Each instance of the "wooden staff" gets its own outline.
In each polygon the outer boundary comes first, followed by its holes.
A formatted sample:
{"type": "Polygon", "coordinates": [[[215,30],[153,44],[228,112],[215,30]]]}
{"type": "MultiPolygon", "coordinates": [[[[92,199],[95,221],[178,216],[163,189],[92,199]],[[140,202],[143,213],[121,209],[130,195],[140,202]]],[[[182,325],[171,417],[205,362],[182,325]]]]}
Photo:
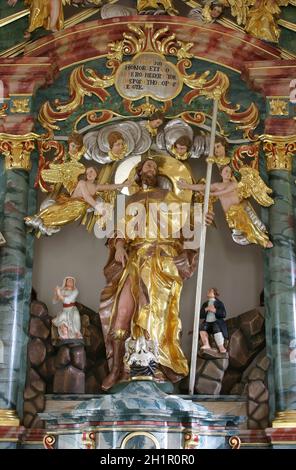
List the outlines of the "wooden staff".
{"type": "Polygon", "coordinates": [[[202,223],[200,243],[199,258],[197,280],[194,323],[193,330],[193,338],[191,358],[189,389],[189,394],[194,395],[194,389],[196,370],[196,366],[199,335],[199,322],[201,305],[202,283],[203,279],[204,263],[205,248],[207,227],[206,222],[206,215],[208,211],[212,171],[215,141],[217,118],[219,98],[215,98],[213,102],[213,111],[209,157],[207,160],[207,170],[205,191],[203,216],[202,223]]]}

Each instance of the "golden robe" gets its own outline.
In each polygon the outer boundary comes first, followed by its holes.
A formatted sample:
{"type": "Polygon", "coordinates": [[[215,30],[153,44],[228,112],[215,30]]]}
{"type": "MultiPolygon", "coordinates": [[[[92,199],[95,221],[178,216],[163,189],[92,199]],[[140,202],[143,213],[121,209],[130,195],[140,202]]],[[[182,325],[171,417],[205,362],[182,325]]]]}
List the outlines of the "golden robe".
{"type": "Polygon", "coordinates": [[[61,194],[55,202],[42,210],[37,214],[32,216],[26,217],[25,220],[26,225],[33,228],[39,234],[51,235],[57,232],[61,227],[65,225],[81,219],[82,224],[86,224],[87,215],[87,211],[90,207],[90,205],[82,199],[78,198],[73,198],[61,194]]]}
{"type": "Polygon", "coordinates": [[[60,227],[72,222],[76,221],[81,218],[85,215],[88,208],[90,208],[90,205],[82,199],[77,198],[73,198],[65,196],[60,196],[56,203],[42,210],[38,215],[38,216],[46,227],[60,227]]]}
{"type": "MultiPolygon", "coordinates": [[[[155,225],[153,231],[149,230],[149,217],[145,219],[145,233],[134,237],[132,229],[125,236],[125,248],[128,254],[128,260],[124,269],[114,260],[116,238],[109,240],[110,257],[104,272],[108,283],[101,296],[100,315],[104,333],[108,358],[112,357],[111,337],[117,314],[117,306],[121,291],[127,279],[130,278],[132,295],[135,305],[130,327],[131,338],[136,339],[142,336],[157,342],[159,351],[159,364],[169,369],[177,380],[188,374],[188,367],[187,360],[181,349],[179,338],[181,330],[181,322],[179,316],[179,304],[183,281],[182,270],[185,264],[191,271],[192,275],[196,261],[196,252],[192,250],[184,251],[182,239],[171,236],[164,237],[160,229],[160,224],[155,225]],[[145,299],[144,303],[140,304],[139,299],[145,299]]],[[[172,202],[174,198],[168,191],[158,189],[148,192],[140,191],[137,195],[137,201],[143,204],[147,209],[150,202],[172,202]]],[[[169,218],[169,231],[177,223],[172,214],[169,218]]],[[[125,220],[126,225],[130,222],[131,217],[127,216],[125,220]]],[[[119,238],[124,238],[121,234],[119,238]]]]}
{"type": "Polygon", "coordinates": [[[270,241],[267,233],[262,230],[257,226],[253,223],[246,211],[244,203],[239,203],[241,204],[232,205],[225,214],[228,224],[231,229],[239,230],[246,238],[250,243],[258,244],[266,248],[270,241]]]}
{"type": "MultiPolygon", "coordinates": [[[[48,30],[50,29],[50,15],[51,9],[50,0],[26,0],[26,3],[30,9],[30,13],[29,26],[27,30],[29,33],[40,27],[42,27],[48,30]]],[[[57,30],[63,29],[64,25],[64,18],[63,11],[62,0],[60,0],[60,10],[58,20],[55,26],[57,30]]]]}

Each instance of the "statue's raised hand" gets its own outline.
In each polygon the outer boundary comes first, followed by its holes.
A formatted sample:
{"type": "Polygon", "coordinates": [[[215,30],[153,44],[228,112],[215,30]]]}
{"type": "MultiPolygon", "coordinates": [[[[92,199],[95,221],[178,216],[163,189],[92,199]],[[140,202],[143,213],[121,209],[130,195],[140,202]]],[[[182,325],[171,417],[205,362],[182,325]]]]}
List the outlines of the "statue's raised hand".
{"type": "Polygon", "coordinates": [[[128,261],[128,256],[126,251],[123,246],[119,246],[116,248],[115,257],[116,262],[121,263],[124,268],[126,264],[126,261],[128,261]]]}
{"type": "Polygon", "coordinates": [[[179,179],[181,180],[177,181],[177,185],[179,189],[190,189],[190,185],[183,179],[179,179]]]}

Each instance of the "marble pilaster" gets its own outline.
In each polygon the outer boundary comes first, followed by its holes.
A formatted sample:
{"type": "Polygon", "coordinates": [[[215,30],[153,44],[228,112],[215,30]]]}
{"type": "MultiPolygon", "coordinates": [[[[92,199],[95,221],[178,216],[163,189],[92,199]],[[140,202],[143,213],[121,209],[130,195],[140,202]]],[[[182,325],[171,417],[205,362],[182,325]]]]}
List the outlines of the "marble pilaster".
{"type": "Polygon", "coordinates": [[[269,173],[269,185],[273,190],[273,196],[276,202],[269,210],[269,228],[274,247],[266,252],[267,264],[267,275],[268,281],[265,290],[267,300],[266,305],[267,341],[272,363],[272,374],[274,378],[274,389],[275,411],[278,412],[296,409],[296,365],[291,363],[289,355],[289,345],[295,337],[296,329],[296,300],[295,277],[296,258],[295,245],[295,224],[293,204],[295,203],[292,190],[294,179],[290,171],[276,170],[269,173]]]}
{"type": "Polygon", "coordinates": [[[3,209],[4,219],[2,225],[4,236],[7,242],[1,249],[0,268],[0,336],[4,344],[4,363],[1,368],[0,381],[0,409],[16,409],[20,365],[22,359],[20,353],[22,348],[23,312],[25,299],[26,251],[26,231],[23,220],[28,211],[29,173],[19,170],[6,171],[6,191],[4,196],[3,209]]]}

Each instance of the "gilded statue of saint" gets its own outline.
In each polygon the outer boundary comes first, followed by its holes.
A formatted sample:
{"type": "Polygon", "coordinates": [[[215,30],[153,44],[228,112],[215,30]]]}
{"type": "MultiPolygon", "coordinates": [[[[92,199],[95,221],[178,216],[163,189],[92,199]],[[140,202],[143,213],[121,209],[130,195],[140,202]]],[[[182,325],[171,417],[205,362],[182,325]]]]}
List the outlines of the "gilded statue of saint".
{"type": "MultiPolygon", "coordinates": [[[[125,350],[125,342],[128,337],[133,341],[143,339],[154,342],[158,349],[158,366],[160,373],[170,381],[175,382],[188,374],[188,364],[180,345],[181,322],[179,315],[179,304],[183,281],[191,276],[196,267],[197,253],[196,249],[187,249],[184,244],[185,239],[182,234],[177,236],[179,225],[175,221],[183,201],[173,190],[160,188],[158,180],[159,174],[159,165],[155,159],[145,159],[137,165],[135,178],[139,189],[128,200],[122,230],[117,230],[114,237],[109,239],[110,257],[104,271],[107,281],[107,287],[102,291],[100,314],[105,337],[107,353],[112,362],[109,375],[103,381],[102,388],[107,391],[121,378],[124,367],[123,361],[125,350]],[[175,204],[173,212],[167,212],[168,232],[164,233],[162,229],[162,216],[171,202],[175,204]],[[149,209],[152,203],[157,206],[156,212],[150,214],[149,209]],[[137,221],[133,230],[130,224],[137,213],[137,221]]],[[[184,165],[176,161],[171,157],[165,156],[166,161],[173,160],[176,173],[184,165]]],[[[210,215],[209,222],[213,221],[210,215]]]]}

